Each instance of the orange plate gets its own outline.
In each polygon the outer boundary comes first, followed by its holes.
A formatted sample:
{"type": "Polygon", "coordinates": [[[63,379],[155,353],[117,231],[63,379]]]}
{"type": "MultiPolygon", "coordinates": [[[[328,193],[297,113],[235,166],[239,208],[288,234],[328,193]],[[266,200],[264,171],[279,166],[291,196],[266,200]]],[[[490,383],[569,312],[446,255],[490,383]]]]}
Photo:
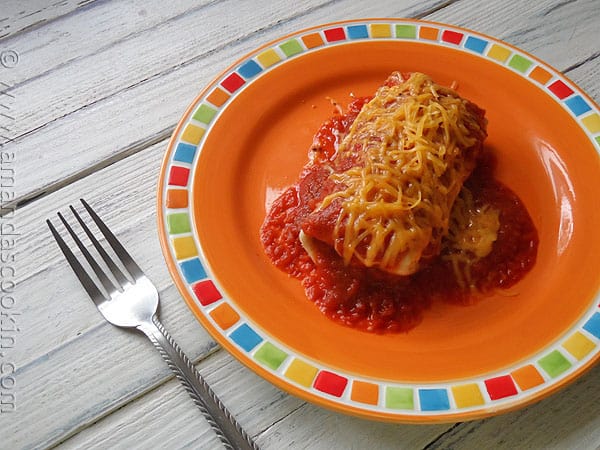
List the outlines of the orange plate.
{"type": "Polygon", "coordinates": [[[408,20],[370,19],[319,26],[292,34],[252,52],[215,79],[192,103],[173,135],[162,167],[158,195],[159,231],[167,263],[175,281],[194,314],[218,342],[250,368],[283,389],[322,406],[365,417],[392,421],[433,422],[473,419],[522,406],[548,395],[589,368],[600,356],[600,242],[596,233],[600,223],[600,210],[595,199],[600,189],[600,117],[596,104],[556,70],[512,46],[471,31],[442,24],[408,20]],[[498,177],[520,196],[534,220],[540,239],[538,260],[532,271],[514,288],[468,307],[439,303],[428,310],[421,324],[406,334],[373,335],[336,324],[322,315],[305,297],[299,282],[274,268],[263,253],[258,231],[270,202],[299,176],[315,131],[332,113],[329,97],[345,105],[352,95],[369,95],[394,70],[425,72],[440,84],[457,83],[460,94],[486,109],[489,122],[487,146],[498,155],[498,177]]]}

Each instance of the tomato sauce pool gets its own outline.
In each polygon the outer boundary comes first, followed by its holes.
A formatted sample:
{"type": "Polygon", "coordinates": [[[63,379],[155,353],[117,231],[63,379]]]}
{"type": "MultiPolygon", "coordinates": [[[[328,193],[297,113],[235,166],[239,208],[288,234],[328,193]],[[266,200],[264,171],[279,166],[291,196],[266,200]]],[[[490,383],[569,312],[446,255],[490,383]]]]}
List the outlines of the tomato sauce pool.
{"type": "Polygon", "coordinates": [[[421,321],[423,309],[430,307],[434,301],[441,300],[467,305],[496,290],[512,286],[524,276],[535,264],[538,242],[537,231],[524,205],[514,193],[494,178],[494,160],[487,152],[465,184],[471,192],[476,203],[488,205],[499,210],[500,226],[491,253],[470,266],[470,286],[461,285],[457,280],[451,262],[440,256],[426,267],[411,276],[399,276],[353,264],[345,265],[341,257],[328,245],[315,241],[317,248],[315,262],[310,257],[299,240],[301,227],[306,218],[330,191],[329,170],[321,164],[333,161],[338,146],[368,98],[358,98],[351,102],[343,115],[340,111],[325,122],[316,133],[310,152],[311,162],[303,170],[297,183],[284,191],[273,203],[261,228],[261,240],[267,255],[275,266],[301,281],[307,296],[326,316],[339,323],[366,331],[380,333],[408,331],[421,321]]]}

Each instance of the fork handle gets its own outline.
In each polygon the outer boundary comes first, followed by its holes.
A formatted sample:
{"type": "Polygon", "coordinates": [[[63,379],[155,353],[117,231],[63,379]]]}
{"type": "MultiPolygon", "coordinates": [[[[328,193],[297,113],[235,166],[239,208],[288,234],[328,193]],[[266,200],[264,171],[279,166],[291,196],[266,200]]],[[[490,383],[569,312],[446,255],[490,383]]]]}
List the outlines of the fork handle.
{"type": "Polygon", "coordinates": [[[258,450],[258,447],[243,429],[192,364],[155,315],[154,315],[151,322],[146,322],[138,327],[152,342],[170,368],[182,384],[221,441],[225,448],[235,450],[258,450]]]}

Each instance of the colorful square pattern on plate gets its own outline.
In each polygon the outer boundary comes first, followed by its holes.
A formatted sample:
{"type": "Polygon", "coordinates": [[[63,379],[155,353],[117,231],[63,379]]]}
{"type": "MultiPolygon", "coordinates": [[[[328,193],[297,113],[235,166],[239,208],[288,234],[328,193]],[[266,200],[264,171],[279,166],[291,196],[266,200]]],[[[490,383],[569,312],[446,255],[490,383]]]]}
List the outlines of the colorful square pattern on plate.
{"type": "Polygon", "coordinates": [[[178,263],[179,272],[204,315],[210,317],[224,338],[233,343],[248,359],[281,379],[315,396],[369,410],[391,413],[423,415],[448,414],[480,408],[493,408],[505,401],[510,402],[519,396],[542,389],[571,373],[598,351],[600,338],[600,313],[598,304],[578,326],[568,332],[562,340],[504,373],[497,373],[471,381],[433,383],[426,386],[362,379],[309,360],[274,340],[252,323],[231,300],[223,296],[205,267],[196,237],[190,225],[190,170],[198,156],[198,151],[221,110],[246,86],[268,69],[328,45],[339,45],[360,40],[411,40],[452,47],[499,64],[528,80],[562,105],[590,138],[596,149],[600,149],[600,115],[595,105],[591,103],[562,75],[523,52],[495,39],[462,29],[440,24],[406,20],[355,21],[303,31],[252,54],[227,73],[194,105],[192,112],[173,143],[164,188],[164,230],[170,238],[172,255],[178,263]]]}

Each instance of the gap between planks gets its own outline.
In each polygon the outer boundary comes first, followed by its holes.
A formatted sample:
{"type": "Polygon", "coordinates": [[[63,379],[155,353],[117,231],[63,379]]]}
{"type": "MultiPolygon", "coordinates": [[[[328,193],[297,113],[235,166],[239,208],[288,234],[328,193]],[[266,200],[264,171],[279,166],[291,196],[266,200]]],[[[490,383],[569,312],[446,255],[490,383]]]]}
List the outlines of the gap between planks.
{"type": "MultiPolygon", "coordinates": [[[[150,393],[156,391],[173,379],[180,383],[172,372],[169,372],[169,375],[161,379],[152,385],[147,386],[145,389],[141,390],[129,398],[125,402],[118,404],[112,408],[107,408],[94,418],[93,422],[87,423],[83,423],[79,426],[70,430],[46,448],[51,449],[56,448],[78,433],[117,411],[136,401],[150,393]]],[[[209,351],[192,360],[192,364],[198,369],[198,365],[202,363],[208,363],[219,352],[223,352],[220,346],[216,345],[209,349],[209,351]]]]}

